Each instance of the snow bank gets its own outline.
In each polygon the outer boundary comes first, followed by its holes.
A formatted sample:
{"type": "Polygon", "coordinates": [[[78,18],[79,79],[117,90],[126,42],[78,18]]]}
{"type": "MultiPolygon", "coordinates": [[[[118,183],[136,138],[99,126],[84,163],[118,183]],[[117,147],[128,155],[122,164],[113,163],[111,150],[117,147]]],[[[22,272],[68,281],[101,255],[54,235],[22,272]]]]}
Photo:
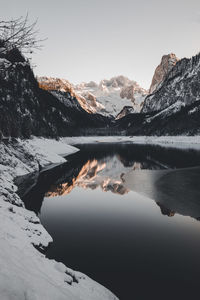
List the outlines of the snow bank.
{"type": "Polygon", "coordinates": [[[39,138],[34,137],[33,139],[27,141],[27,146],[29,150],[30,151],[34,153],[35,157],[39,160],[41,165],[45,165],[49,163],[56,163],[65,162],[66,160],[61,156],[66,156],[70,154],[72,154],[80,150],[78,150],[78,149],[65,143],[51,139],[39,138]]]}
{"type": "Polygon", "coordinates": [[[82,137],[67,137],[62,139],[63,142],[72,145],[80,144],[95,143],[119,143],[152,144],[159,144],[164,146],[179,147],[184,148],[182,147],[191,148],[196,148],[200,149],[200,136],[159,136],[161,137],[155,136],[90,136],[88,137],[84,136],[82,137]]]}
{"type": "Polygon", "coordinates": [[[0,256],[0,300],[56,300],[88,300],[117,299],[111,292],[81,273],[73,271],[62,264],[48,259],[40,252],[35,247],[42,249],[47,246],[53,240],[41,224],[36,214],[25,209],[21,200],[16,193],[17,189],[13,181],[16,176],[36,171],[38,170],[38,165],[45,165],[49,163],[59,163],[66,160],[59,155],[65,155],[76,152],[78,149],[58,141],[36,138],[29,140],[16,140],[6,144],[0,142],[0,243],[1,247],[0,256]]]}

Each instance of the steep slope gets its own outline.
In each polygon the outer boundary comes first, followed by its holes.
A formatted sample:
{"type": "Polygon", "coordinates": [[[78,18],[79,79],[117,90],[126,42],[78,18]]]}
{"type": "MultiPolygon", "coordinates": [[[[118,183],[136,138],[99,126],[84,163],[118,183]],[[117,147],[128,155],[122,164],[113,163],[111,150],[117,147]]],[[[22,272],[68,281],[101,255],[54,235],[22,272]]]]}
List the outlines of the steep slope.
{"type": "Polygon", "coordinates": [[[185,58],[178,61],[153,93],[147,96],[144,102],[144,105],[140,114],[131,114],[120,119],[118,119],[114,125],[121,130],[126,130],[127,134],[136,135],[196,135],[200,134],[200,54],[188,59],[185,58]]]}
{"type": "Polygon", "coordinates": [[[114,125],[116,129],[116,131],[125,130],[127,135],[149,136],[153,135],[162,136],[171,135],[169,136],[186,135],[200,135],[200,101],[196,101],[190,105],[186,105],[182,102],[177,102],[173,104],[167,108],[159,112],[141,113],[130,114],[124,117],[117,120],[114,125]]]}
{"type": "Polygon", "coordinates": [[[146,112],[159,111],[167,108],[176,102],[180,103],[184,103],[186,105],[192,104],[194,102],[200,100],[200,53],[190,59],[185,58],[178,61],[174,67],[173,67],[157,90],[152,94],[146,97],[143,108],[142,107],[142,112],[146,112]]]}
{"type": "Polygon", "coordinates": [[[94,82],[84,83],[74,86],[74,88],[77,94],[83,97],[88,101],[90,101],[90,98],[93,98],[94,107],[96,111],[106,116],[111,115],[115,117],[123,108],[125,106],[132,106],[137,113],[141,110],[144,99],[147,94],[147,91],[140,87],[136,82],[131,80],[126,77],[122,76],[112,77],[110,80],[103,79],[98,85],[94,82]]]}
{"type": "Polygon", "coordinates": [[[157,67],[155,71],[153,76],[151,85],[149,91],[150,95],[151,94],[159,88],[160,84],[162,84],[162,83],[175,64],[177,63],[178,59],[175,54],[171,53],[167,55],[165,55],[163,56],[160,63],[157,67]]]}
{"type": "Polygon", "coordinates": [[[18,50],[13,50],[6,56],[1,53],[0,62],[0,107],[1,111],[0,126],[0,136],[28,137],[32,134],[34,135],[58,137],[73,134],[77,135],[80,129],[87,128],[103,127],[107,124],[108,120],[101,116],[87,113],[81,106],[76,98],[69,92],[60,92],[61,101],[54,95],[42,89],[40,89],[28,62],[23,57],[18,50]]]}
{"type": "Polygon", "coordinates": [[[185,105],[182,101],[178,101],[167,108],[158,113],[151,116],[147,116],[140,129],[140,133],[141,132],[146,135],[200,135],[200,101],[196,101],[189,105],[185,105]]]}
{"type": "MultiPolygon", "coordinates": [[[[94,104],[93,106],[88,103],[85,99],[85,98],[77,94],[74,89],[72,84],[67,80],[58,78],[46,77],[37,77],[38,82],[41,89],[51,92],[51,93],[59,98],[60,98],[60,95],[65,94],[71,95],[73,97],[77,99],[77,101],[83,109],[89,113],[96,113],[96,110],[93,108],[94,104]]],[[[66,97],[66,105],[68,106],[70,105],[69,100],[68,102],[66,97]]]]}

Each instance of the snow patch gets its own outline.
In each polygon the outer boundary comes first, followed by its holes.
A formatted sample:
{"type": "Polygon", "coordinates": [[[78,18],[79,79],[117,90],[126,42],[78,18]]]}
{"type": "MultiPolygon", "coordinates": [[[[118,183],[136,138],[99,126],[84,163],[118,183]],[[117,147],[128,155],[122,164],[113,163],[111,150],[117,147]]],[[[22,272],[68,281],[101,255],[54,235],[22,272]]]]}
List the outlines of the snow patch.
{"type": "Polygon", "coordinates": [[[152,117],[148,118],[145,122],[149,123],[155,119],[159,117],[164,118],[169,117],[171,115],[176,113],[181,110],[181,108],[185,106],[185,103],[181,102],[182,101],[177,101],[177,102],[168,107],[152,117]]]}

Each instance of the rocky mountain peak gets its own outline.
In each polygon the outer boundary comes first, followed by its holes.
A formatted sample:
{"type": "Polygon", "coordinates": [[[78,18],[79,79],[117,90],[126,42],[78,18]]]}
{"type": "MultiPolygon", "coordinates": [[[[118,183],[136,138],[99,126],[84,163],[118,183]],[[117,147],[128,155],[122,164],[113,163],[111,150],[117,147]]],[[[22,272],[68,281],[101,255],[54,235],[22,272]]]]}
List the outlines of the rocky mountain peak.
{"type": "Polygon", "coordinates": [[[200,90],[199,86],[200,70],[200,54],[198,54],[189,59],[185,58],[179,60],[163,80],[159,87],[151,94],[146,97],[144,103],[142,110],[143,113],[151,112],[155,111],[162,111],[166,109],[171,109],[173,106],[181,108],[183,105],[187,106],[200,100],[200,90]]]}
{"type": "MultiPolygon", "coordinates": [[[[89,113],[93,113],[97,112],[93,110],[91,106],[87,103],[86,99],[80,95],[78,95],[74,89],[73,85],[67,80],[58,78],[48,77],[37,77],[38,83],[39,83],[39,87],[45,90],[56,93],[57,92],[61,92],[68,93],[72,96],[71,97],[77,98],[76,99],[82,108],[89,113]]],[[[91,101],[91,96],[90,99],[91,101]]]]}
{"type": "Polygon", "coordinates": [[[138,83],[122,75],[120,75],[110,78],[112,79],[105,79],[101,80],[99,84],[93,82],[87,83],[82,83],[78,85],[74,86],[75,91],[81,96],[85,98],[88,103],[94,108],[95,108],[97,112],[106,116],[110,115],[115,116],[122,110],[124,106],[132,106],[135,111],[140,111],[142,107],[142,104],[146,95],[147,95],[147,91],[140,87],[138,83]],[[93,99],[91,102],[91,97],[93,99]]]}
{"type": "Polygon", "coordinates": [[[139,84],[135,81],[131,80],[124,76],[121,75],[110,78],[112,79],[104,79],[97,83],[91,81],[87,83],[83,82],[79,84],[75,85],[71,84],[68,80],[58,78],[46,77],[38,77],[39,87],[50,92],[55,96],[59,93],[60,98],[60,93],[64,93],[69,94],[77,100],[83,109],[90,113],[99,113],[105,116],[111,116],[115,117],[122,110],[124,106],[132,106],[135,112],[139,112],[142,107],[144,99],[147,95],[147,91],[139,86],[139,84]]]}
{"type": "Polygon", "coordinates": [[[160,63],[157,67],[154,73],[152,81],[149,92],[151,94],[156,91],[161,84],[163,82],[167,75],[172,69],[179,59],[178,59],[174,53],[169,53],[171,54],[165,55],[163,56],[160,63]]]}
{"type": "Polygon", "coordinates": [[[68,92],[73,93],[74,92],[72,86],[69,81],[68,81],[64,79],[49,77],[45,77],[45,76],[43,77],[37,77],[38,83],[39,83],[39,87],[45,90],[52,91],[57,91],[68,92]]]}

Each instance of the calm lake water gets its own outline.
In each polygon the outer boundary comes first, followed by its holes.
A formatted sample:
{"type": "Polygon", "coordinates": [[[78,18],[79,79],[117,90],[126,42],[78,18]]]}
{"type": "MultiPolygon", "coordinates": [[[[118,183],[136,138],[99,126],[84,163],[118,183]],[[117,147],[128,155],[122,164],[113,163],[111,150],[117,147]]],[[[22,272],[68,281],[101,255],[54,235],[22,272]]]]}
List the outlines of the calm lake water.
{"type": "Polygon", "coordinates": [[[46,253],[47,257],[55,259],[76,270],[80,270],[112,291],[122,300],[142,299],[200,299],[199,279],[200,275],[200,155],[198,151],[183,149],[175,149],[157,146],[148,146],[124,144],[103,144],[101,145],[77,145],[82,151],[68,157],[67,163],[48,172],[44,172],[40,175],[37,185],[30,190],[24,197],[26,207],[38,213],[42,223],[53,238],[54,241],[46,253]]]}

